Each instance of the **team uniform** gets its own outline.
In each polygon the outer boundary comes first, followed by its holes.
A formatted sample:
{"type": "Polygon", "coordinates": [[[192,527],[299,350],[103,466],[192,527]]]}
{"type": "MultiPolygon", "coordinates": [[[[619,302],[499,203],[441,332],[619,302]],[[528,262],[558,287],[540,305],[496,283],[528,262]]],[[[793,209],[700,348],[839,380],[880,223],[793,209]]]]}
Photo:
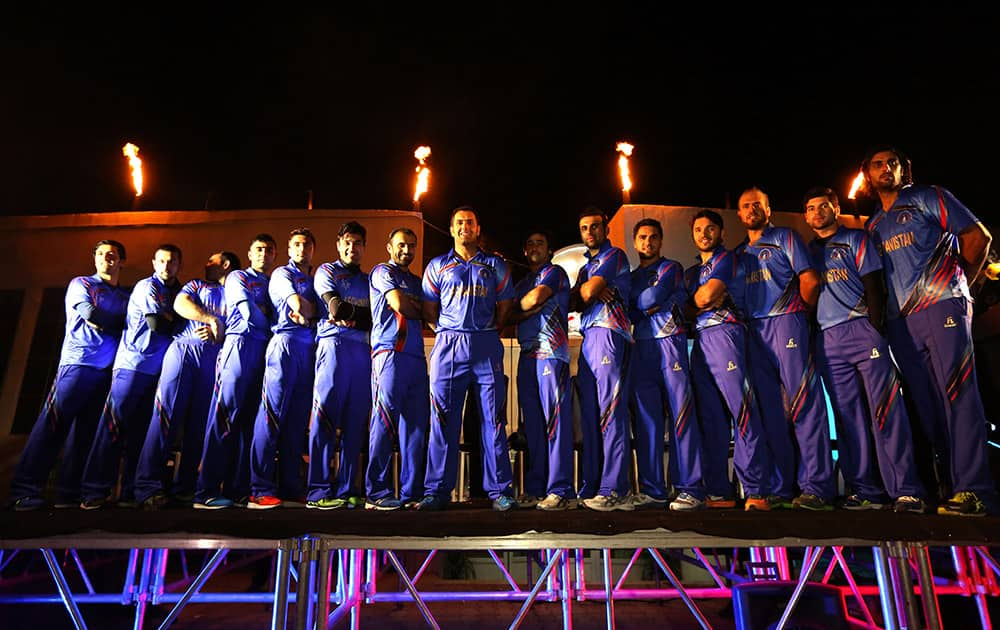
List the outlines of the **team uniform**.
{"type": "Polygon", "coordinates": [[[111,368],[124,324],[129,294],[118,286],[109,284],[96,275],[75,277],[68,285],[64,300],[66,325],[57,373],[39,416],[29,436],[14,474],[9,496],[14,500],[39,496],[44,488],[48,475],[56,460],[60,447],[64,447],[56,488],[56,505],[77,505],[80,501],[80,477],[93,440],[97,422],[110,385],[111,368]]]}
{"type": "Polygon", "coordinates": [[[702,442],[691,384],[686,328],[681,309],[688,295],[683,280],[683,268],[675,261],[662,257],[654,263],[631,272],[630,318],[634,325],[633,332],[635,343],[631,367],[630,382],[635,415],[634,440],[637,459],[637,473],[640,492],[660,503],[666,502],[668,496],[663,462],[665,423],[669,414],[669,454],[670,482],[676,491],[703,500],[705,495],[702,483],[702,442]]]}
{"type": "Polygon", "coordinates": [[[527,463],[524,480],[524,494],[541,498],[553,493],[564,498],[573,498],[573,427],[570,403],[569,349],[568,340],[569,284],[566,272],[559,266],[548,262],[535,272],[531,272],[514,287],[515,299],[519,301],[536,287],[546,286],[553,292],[538,312],[517,324],[517,335],[520,347],[517,383],[518,396],[523,414],[523,424],[527,445],[527,463]]]}
{"type": "Polygon", "coordinates": [[[747,314],[750,321],[753,383],[757,390],[766,434],[773,458],[772,493],[783,498],[795,495],[796,467],[799,488],[803,494],[811,494],[829,502],[835,494],[828,419],[820,380],[811,351],[811,335],[806,313],[807,307],[799,292],[798,274],[812,267],[807,250],[799,235],[789,228],[768,225],[763,229],[760,239],[751,246],[746,239],[737,249],[745,268],[747,314]]]}
{"type": "Polygon", "coordinates": [[[174,315],[172,306],[179,287],[177,281],[170,287],[154,275],[138,282],[131,293],[127,307],[126,326],[115,357],[110,388],[83,474],[81,485],[83,502],[98,505],[109,497],[119,473],[119,461],[124,448],[124,463],[119,501],[126,503],[134,502],[134,477],[139,456],[152,412],[156,387],[164,356],[180,320],[165,322],[160,318],[174,315]],[[155,331],[151,327],[146,315],[156,317],[159,321],[155,331]]]}
{"type": "Polygon", "coordinates": [[[251,448],[251,497],[275,497],[299,502],[303,497],[303,482],[301,468],[309,419],[315,358],[315,330],[313,326],[301,326],[289,318],[292,309],[286,304],[289,297],[296,295],[315,304],[317,300],[311,277],[291,262],[277,269],[271,275],[268,291],[276,318],[267,347],[261,400],[254,426],[251,448]],[[278,454],[277,467],[275,461],[276,450],[278,454]]]}
{"type": "MultiPolygon", "coordinates": [[[[314,392],[308,434],[310,461],[308,471],[308,501],[362,495],[355,482],[359,471],[361,442],[371,407],[371,353],[368,329],[339,325],[330,319],[327,299],[320,298],[317,305],[318,318],[314,392]],[[330,464],[336,450],[336,439],[338,430],[340,434],[340,457],[335,480],[330,480],[330,464]]],[[[315,274],[314,287],[316,296],[333,295],[358,307],[369,308],[369,276],[356,267],[352,269],[339,260],[321,265],[315,274]]]]}
{"type": "Polygon", "coordinates": [[[435,343],[429,365],[431,418],[424,489],[426,497],[434,497],[442,504],[446,504],[456,481],[463,406],[470,385],[482,424],[482,455],[484,474],[484,489],[492,500],[511,495],[512,474],[503,412],[506,391],[503,367],[503,350],[495,319],[496,303],[514,298],[509,267],[503,259],[480,250],[467,262],[452,250],[431,260],[425,271],[422,282],[423,300],[440,304],[435,343]]]}
{"type": "Polygon", "coordinates": [[[249,268],[230,272],[224,286],[226,321],[226,336],[217,359],[213,392],[208,411],[195,498],[196,506],[215,498],[226,497],[233,501],[242,501],[250,495],[249,466],[250,438],[261,395],[265,349],[269,338],[273,311],[268,293],[269,279],[267,275],[249,268]]]}
{"type": "Polygon", "coordinates": [[[994,492],[986,449],[986,418],[977,383],[971,332],[971,298],[965,275],[960,263],[958,233],[980,221],[945,188],[909,185],[902,188],[894,205],[888,209],[881,208],[867,221],[866,228],[882,253],[888,286],[887,323],[889,342],[926,434],[936,446],[943,473],[949,475],[954,492],[973,491],[990,497],[994,492]]]}
{"type": "MultiPolygon", "coordinates": [[[[164,464],[179,432],[183,432],[180,462],[170,492],[171,496],[188,500],[193,496],[205,431],[205,424],[214,385],[216,363],[221,343],[199,339],[197,331],[206,325],[196,321],[189,321],[183,330],[174,338],[163,357],[162,369],[157,386],[152,417],[147,430],[136,473],[136,500],[141,502],[164,490],[164,464]]],[[[225,319],[225,298],[223,284],[196,279],[186,283],[179,293],[185,295],[211,315],[225,319]]]]}
{"type": "Polygon", "coordinates": [[[586,252],[587,263],[579,270],[577,285],[599,275],[616,297],[607,304],[595,298],[582,312],[580,330],[583,337],[578,365],[578,384],[580,396],[581,428],[583,437],[582,478],[578,492],[579,498],[588,499],[596,495],[624,497],[627,493],[628,461],[628,442],[627,375],[633,338],[627,311],[631,280],[629,264],[625,252],[605,240],[596,253],[586,252]]]}
{"type": "Polygon", "coordinates": [[[696,336],[691,353],[691,368],[703,441],[702,466],[704,485],[708,495],[724,499],[734,496],[728,472],[728,454],[730,439],[733,444],[733,467],[746,497],[764,497],[769,493],[770,454],[754,391],[750,384],[747,351],[747,328],[742,306],[744,299],[744,271],[735,253],[719,245],[707,261],[691,266],[685,271],[685,283],[691,295],[710,280],[716,279],[726,284],[726,296],[719,306],[701,311],[695,319],[696,336]]]}
{"type": "Polygon", "coordinates": [[[370,273],[370,302],[373,324],[371,335],[372,369],[371,395],[372,407],[369,428],[369,459],[366,475],[366,489],[368,501],[374,503],[393,496],[391,469],[394,442],[398,444],[401,461],[399,476],[399,499],[402,504],[421,500],[424,485],[425,444],[429,421],[429,392],[427,363],[424,350],[421,319],[408,319],[388,306],[386,297],[389,292],[399,289],[418,309],[421,301],[421,278],[389,262],[377,265],[370,273]]]}
{"type": "Polygon", "coordinates": [[[882,263],[865,232],[840,226],[829,238],[812,240],[809,245],[810,257],[823,282],[817,306],[817,319],[820,331],[817,337],[817,358],[831,403],[839,421],[840,440],[839,463],[845,481],[861,499],[879,503],[886,491],[893,498],[904,496],[922,497],[925,493],[915,467],[911,431],[895,366],[890,355],[887,341],[870,323],[862,278],[871,273],[881,273],[882,263]],[[874,436],[875,453],[871,449],[869,425],[874,436]]]}

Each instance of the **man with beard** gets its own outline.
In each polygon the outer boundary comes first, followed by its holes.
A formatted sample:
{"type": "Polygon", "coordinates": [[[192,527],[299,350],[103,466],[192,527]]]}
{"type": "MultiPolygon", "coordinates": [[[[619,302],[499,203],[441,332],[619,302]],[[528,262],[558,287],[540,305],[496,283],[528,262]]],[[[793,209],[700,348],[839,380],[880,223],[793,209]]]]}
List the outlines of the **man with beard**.
{"type": "Polygon", "coordinates": [[[518,368],[518,395],[524,418],[523,426],[527,444],[524,495],[518,499],[519,505],[549,511],[563,510],[577,505],[573,485],[573,428],[570,401],[568,318],[569,284],[567,274],[560,266],[552,264],[552,251],[547,233],[535,231],[529,234],[524,243],[524,252],[530,271],[515,287],[514,316],[520,348],[518,368]]]}
{"type": "Polygon", "coordinates": [[[755,187],[744,191],[739,199],[738,214],[748,233],[747,239],[736,248],[745,267],[747,313],[750,321],[753,383],[758,392],[764,427],[773,457],[772,495],[769,499],[772,508],[790,506],[797,509],[818,510],[832,509],[834,483],[828,419],[819,376],[816,370],[811,349],[811,336],[807,311],[815,306],[819,290],[819,277],[812,267],[804,242],[793,229],[771,226],[769,199],[763,191],[755,187]],[[800,494],[792,500],[797,477],[800,494]]]}
{"type": "Polygon", "coordinates": [[[252,238],[248,250],[249,268],[230,272],[224,287],[226,319],[225,340],[217,360],[214,389],[209,407],[194,504],[195,509],[224,509],[249,497],[249,458],[250,436],[259,402],[264,364],[264,352],[270,331],[272,309],[268,295],[269,274],[275,258],[276,243],[272,235],[261,233],[252,238]]]}
{"type": "Polygon", "coordinates": [[[669,414],[670,483],[679,494],[669,505],[671,511],[693,511],[705,508],[705,493],[702,485],[701,438],[690,379],[686,327],[682,308],[688,296],[683,280],[684,271],[679,263],[660,256],[663,232],[659,221],[648,218],[638,221],[633,229],[634,246],[639,256],[639,265],[631,274],[630,318],[634,325],[635,345],[631,370],[631,396],[635,413],[634,441],[636,450],[639,493],[632,498],[636,508],[661,508],[668,503],[663,459],[665,423],[669,414]]]}
{"type": "Polygon", "coordinates": [[[747,365],[747,329],[743,310],[744,294],[743,269],[734,253],[723,246],[723,217],[711,210],[702,210],[695,215],[692,224],[692,238],[699,252],[698,263],[685,271],[685,280],[690,296],[688,306],[697,331],[691,354],[691,367],[702,437],[702,468],[707,496],[706,507],[716,509],[733,508],[736,504],[728,470],[729,442],[733,441],[733,466],[744,491],[744,510],[766,511],[770,509],[767,499],[770,456],[747,365]]]}
{"type": "Polygon", "coordinates": [[[484,489],[492,500],[494,510],[507,511],[518,506],[511,494],[512,473],[504,417],[505,378],[503,371],[503,351],[498,329],[506,321],[512,306],[513,288],[507,263],[501,257],[483,252],[479,246],[480,226],[476,212],[470,206],[461,206],[452,212],[449,229],[455,243],[452,250],[431,260],[423,276],[423,318],[437,333],[430,363],[431,418],[424,496],[415,508],[421,510],[439,510],[446,507],[457,476],[459,438],[466,392],[471,387],[482,424],[482,455],[484,474],[484,489]]]}
{"type": "Polygon", "coordinates": [[[205,267],[205,279],[191,280],[181,289],[174,301],[174,311],[188,323],[171,343],[165,354],[154,402],[154,409],[139,459],[136,475],[136,500],[146,509],[157,509],[165,506],[172,498],[179,503],[191,505],[201,448],[204,440],[205,424],[214,383],[216,361],[225,331],[225,308],[224,285],[227,274],[240,267],[239,257],[231,252],[217,252],[209,258],[205,267]],[[179,470],[175,472],[176,480],[168,493],[164,487],[165,465],[168,454],[180,432],[183,432],[179,470]]]}
{"type": "Polygon", "coordinates": [[[581,239],[588,250],[585,254],[587,262],[580,270],[570,298],[571,310],[582,312],[580,330],[583,337],[578,364],[583,452],[583,478],[578,491],[585,507],[598,511],[635,510],[627,491],[629,450],[627,394],[627,374],[633,342],[631,323],[627,314],[631,282],[629,264],[624,251],[612,245],[609,239],[608,217],[599,208],[589,207],[580,213],[578,223],[581,239]]]}
{"type": "Polygon", "coordinates": [[[913,185],[910,160],[896,148],[881,145],[868,152],[862,166],[866,186],[879,206],[865,225],[882,253],[888,282],[887,325],[889,344],[899,363],[909,396],[913,396],[926,435],[935,445],[942,485],[950,486],[954,496],[938,507],[938,514],[980,516],[995,509],[996,494],[988,463],[985,414],[977,382],[971,328],[971,298],[969,286],[975,284],[989,250],[991,235],[981,222],[949,191],[941,187],[913,185]]]}
{"type": "Polygon", "coordinates": [[[339,228],[337,245],[339,260],[320,265],[315,276],[314,287],[318,300],[317,348],[312,412],[309,424],[309,454],[307,508],[326,510],[361,506],[363,499],[355,481],[359,469],[361,442],[371,409],[371,352],[369,341],[372,319],[369,304],[369,277],[360,267],[366,241],[366,229],[356,221],[350,221],[339,228]],[[335,478],[331,483],[331,462],[336,451],[338,432],[340,457],[335,478]]]}
{"type": "Polygon", "coordinates": [[[422,497],[425,459],[425,443],[429,420],[427,365],[422,334],[421,279],[408,270],[416,256],[417,235],[409,228],[397,228],[390,233],[387,248],[390,260],[373,267],[370,276],[370,301],[373,324],[371,337],[372,357],[372,373],[371,394],[373,405],[369,428],[369,461],[366,473],[366,509],[387,511],[414,504],[422,497]],[[391,473],[393,445],[397,440],[401,462],[399,476],[400,498],[393,497],[391,473]]]}

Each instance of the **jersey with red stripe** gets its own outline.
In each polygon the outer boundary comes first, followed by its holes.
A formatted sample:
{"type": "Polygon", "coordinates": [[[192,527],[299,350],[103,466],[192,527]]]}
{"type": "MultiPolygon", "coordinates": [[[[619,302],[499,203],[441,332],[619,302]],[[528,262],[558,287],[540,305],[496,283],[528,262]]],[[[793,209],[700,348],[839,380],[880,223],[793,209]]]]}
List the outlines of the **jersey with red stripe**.
{"type": "Polygon", "coordinates": [[[419,277],[391,262],[377,264],[370,273],[370,301],[373,322],[371,334],[372,355],[385,351],[393,351],[420,357],[425,357],[422,333],[422,319],[409,319],[392,309],[388,303],[387,296],[391,291],[398,290],[410,300],[413,305],[419,309],[421,304],[421,281],[419,277]]]}
{"type": "Polygon", "coordinates": [[[503,258],[480,250],[467,261],[463,260],[453,249],[447,253],[432,259],[425,270],[422,286],[424,300],[441,304],[437,326],[439,331],[475,332],[484,331],[495,331],[498,327],[495,318],[496,304],[501,301],[513,299],[513,287],[509,267],[503,258]]]}
{"type": "Polygon", "coordinates": [[[721,281],[726,287],[726,292],[721,304],[714,308],[706,309],[698,313],[695,322],[696,329],[701,330],[718,325],[744,322],[745,278],[742,264],[735,253],[720,245],[715,249],[707,262],[701,263],[698,256],[699,263],[688,268],[685,272],[685,284],[690,295],[694,295],[701,286],[713,279],[721,281]]]}
{"type": "MultiPolygon", "coordinates": [[[[189,297],[193,302],[201,307],[208,313],[226,321],[226,304],[223,284],[202,279],[192,279],[181,288],[180,293],[189,297]]],[[[184,339],[200,340],[197,333],[199,329],[206,327],[204,323],[190,319],[185,327],[176,337],[184,339]]]]}
{"type": "Polygon", "coordinates": [[[545,301],[539,312],[518,323],[517,334],[522,355],[527,354],[537,359],[555,359],[569,364],[570,355],[568,337],[568,319],[569,285],[568,276],[561,266],[548,262],[536,272],[531,272],[515,285],[515,299],[519,300],[538,286],[547,286],[553,294],[545,301]]]}
{"type": "Polygon", "coordinates": [[[365,344],[369,341],[368,331],[355,328],[352,321],[345,326],[330,320],[329,307],[323,296],[330,294],[356,306],[369,307],[369,276],[358,268],[350,268],[341,260],[321,264],[314,275],[313,286],[317,299],[317,338],[322,338],[335,336],[365,344]]]}
{"type": "Polygon", "coordinates": [[[663,338],[687,332],[683,315],[683,305],[688,295],[684,283],[684,273],[680,263],[661,257],[656,263],[635,269],[631,275],[631,293],[629,314],[634,324],[633,336],[637,339],[663,338]]]}
{"type": "Polygon", "coordinates": [[[581,318],[580,332],[592,327],[609,328],[632,342],[631,324],[627,312],[631,283],[631,273],[627,257],[623,250],[612,246],[608,239],[598,249],[597,254],[585,253],[588,262],[578,271],[577,286],[594,277],[602,277],[614,296],[613,300],[606,303],[596,298],[584,308],[581,318]]]}
{"type": "Polygon", "coordinates": [[[809,252],[822,284],[817,306],[817,320],[822,330],[855,319],[869,316],[862,277],[882,269],[882,262],[865,231],[840,226],[834,234],[825,239],[817,238],[809,242],[809,252]]]}
{"type": "Polygon", "coordinates": [[[759,239],[751,245],[746,239],[735,250],[744,266],[746,311],[749,319],[763,319],[791,313],[806,311],[807,307],[800,294],[798,275],[812,266],[806,247],[799,234],[790,228],[767,225],[763,230],[759,239]]]}
{"type": "Polygon", "coordinates": [[[946,189],[935,186],[908,185],[902,188],[894,205],[887,211],[881,208],[865,224],[883,258],[888,287],[887,316],[891,319],[901,318],[923,310],[938,302],[958,297],[971,299],[965,274],[960,263],[958,235],[964,229],[980,221],[946,189]]]}

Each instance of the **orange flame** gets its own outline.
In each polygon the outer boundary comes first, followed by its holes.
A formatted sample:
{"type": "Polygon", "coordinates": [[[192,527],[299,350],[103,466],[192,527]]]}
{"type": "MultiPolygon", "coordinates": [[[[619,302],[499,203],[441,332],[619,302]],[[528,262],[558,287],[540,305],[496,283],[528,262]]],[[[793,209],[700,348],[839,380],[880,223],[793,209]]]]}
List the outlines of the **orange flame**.
{"type": "Polygon", "coordinates": [[[632,186],[632,182],[630,176],[628,157],[631,156],[634,146],[627,142],[618,142],[615,150],[621,154],[618,160],[618,164],[623,192],[627,192],[631,190],[632,186]]]}
{"type": "Polygon", "coordinates": [[[427,146],[419,146],[414,153],[414,157],[419,161],[416,170],[417,176],[413,199],[414,202],[418,202],[421,196],[427,192],[429,185],[430,169],[426,166],[425,161],[431,154],[431,149],[427,146]]]}
{"type": "Polygon", "coordinates": [[[142,161],[137,155],[139,148],[132,143],[128,143],[122,147],[123,155],[127,157],[129,166],[131,170],[131,175],[134,188],[136,192],[135,196],[138,197],[142,195],[143,189],[142,161]]]}
{"type": "Polygon", "coordinates": [[[863,170],[859,170],[858,174],[854,179],[848,194],[848,199],[854,200],[858,191],[859,191],[862,186],[864,182],[864,174],[863,170]]]}

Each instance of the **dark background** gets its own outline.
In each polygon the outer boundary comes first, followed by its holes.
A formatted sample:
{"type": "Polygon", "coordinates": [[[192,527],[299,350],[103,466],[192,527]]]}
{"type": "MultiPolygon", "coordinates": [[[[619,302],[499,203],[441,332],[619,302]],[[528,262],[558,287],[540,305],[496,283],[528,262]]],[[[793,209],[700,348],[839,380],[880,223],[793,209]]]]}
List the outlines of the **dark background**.
{"type": "MultiPolygon", "coordinates": [[[[559,247],[576,241],[576,213],[588,203],[613,211],[621,201],[614,148],[619,139],[634,143],[632,202],[733,208],[742,189],[755,183],[771,194],[774,210],[798,210],[802,193],[813,184],[826,183],[845,194],[867,147],[889,141],[911,153],[916,181],[946,186],[989,224],[995,211],[990,197],[993,147],[999,139],[996,102],[998,22],[985,5],[963,10],[839,2],[832,8],[735,9],[716,3],[616,3],[614,8],[587,8],[585,3],[559,5],[467,3],[452,9],[388,6],[361,11],[250,9],[238,3],[207,3],[152,12],[127,9],[9,11],[0,22],[3,144],[0,212],[9,215],[128,210],[133,200],[122,145],[129,140],[141,148],[147,187],[140,209],[232,209],[305,207],[311,189],[316,208],[411,208],[415,146],[431,145],[432,182],[422,207],[429,222],[445,227],[449,210],[466,202],[480,209],[489,246],[517,258],[521,234],[530,226],[550,228],[559,247]]],[[[427,230],[429,255],[449,245],[427,230]]]]}

